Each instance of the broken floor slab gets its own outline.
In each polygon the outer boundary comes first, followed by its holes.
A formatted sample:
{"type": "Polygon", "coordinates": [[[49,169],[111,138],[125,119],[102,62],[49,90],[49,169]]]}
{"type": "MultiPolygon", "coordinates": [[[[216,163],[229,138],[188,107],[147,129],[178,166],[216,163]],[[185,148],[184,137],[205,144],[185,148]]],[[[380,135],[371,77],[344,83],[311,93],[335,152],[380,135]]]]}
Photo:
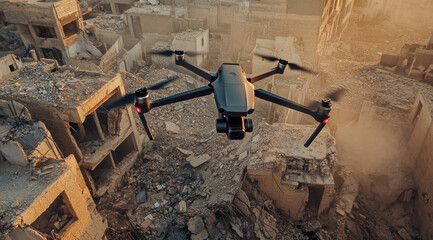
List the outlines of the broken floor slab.
{"type": "MultiPolygon", "coordinates": [[[[0,223],[1,234],[8,236],[9,232],[18,227],[29,228],[45,238],[53,234],[62,239],[101,239],[104,235],[107,224],[99,214],[81,175],[79,168],[72,154],[63,160],[47,160],[31,168],[12,165],[4,161],[0,161],[0,181],[2,190],[10,194],[0,194],[0,212],[2,216],[0,223]]],[[[10,233],[11,239],[22,239],[14,237],[16,233],[10,233]]]]}
{"type": "Polygon", "coordinates": [[[319,214],[325,209],[328,208],[335,195],[335,189],[333,177],[331,169],[332,169],[336,160],[335,156],[335,141],[328,131],[322,131],[309,148],[302,147],[309,134],[314,131],[314,127],[307,126],[275,124],[272,126],[281,130],[269,133],[256,144],[259,146],[264,146],[263,149],[259,149],[256,155],[252,156],[247,168],[248,175],[253,181],[257,181],[260,190],[267,194],[272,199],[276,202],[276,206],[282,210],[292,218],[299,219],[303,218],[304,209],[310,209],[319,214]]]}

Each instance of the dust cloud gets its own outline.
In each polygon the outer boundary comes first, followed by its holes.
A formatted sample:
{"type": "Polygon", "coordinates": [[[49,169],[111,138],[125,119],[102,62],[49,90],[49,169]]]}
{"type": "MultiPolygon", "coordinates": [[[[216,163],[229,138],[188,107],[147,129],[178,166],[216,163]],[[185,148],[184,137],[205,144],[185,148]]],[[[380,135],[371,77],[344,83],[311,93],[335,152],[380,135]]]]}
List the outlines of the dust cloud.
{"type": "Polygon", "coordinates": [[[412,166],[412,161],[406,149],[404,136],[401,126],[397,126],[387,125],[383,122],[373,121],[371,124],[365,124],[352,122],[339,127],[336,133],[337,147],[339,154],[339,163],[351,171],[353,175],[367,195],[374,198],[381,203],[391,203],[406,189],[413,187],[413,181],[411,176],[412,166]]]}

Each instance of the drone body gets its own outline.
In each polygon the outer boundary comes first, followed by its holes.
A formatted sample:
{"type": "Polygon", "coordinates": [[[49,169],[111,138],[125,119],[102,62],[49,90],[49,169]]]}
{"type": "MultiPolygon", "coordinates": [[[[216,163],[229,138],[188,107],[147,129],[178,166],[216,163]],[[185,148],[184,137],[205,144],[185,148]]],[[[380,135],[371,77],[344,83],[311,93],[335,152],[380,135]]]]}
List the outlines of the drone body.
{"type": "MultiPolygon", "coordinates": [[[[135,101],[135,108],[139,115],[144,127],[150,139],[153,140],[153,135],[143,114],[154,108],[208,95],[213,93],[218,111],[218,118],[216,121],[216,130],[220,133],[226,133],[229,139],[235,140],[239,140],[244,138],[246,132],[253,132],[253,126],[252,120],[246,118],[248,114],[252,114],[254,111],[256,97],[309,115],[320,123],[314,132],[304,146],[308,147],[323,128],[329,120],[329,114],[331,110],[331,106],[330,99],[324,100],[320,103],[318,101],[313,110],[307,107],[261,89],[255,89],[253,83],[276,74],[283,74],[286,66],[294,70],[312,72],[295,64],[279,59],[273,57],[261,56],[270,61],[278,61],[278,65],[274,68],[267,72],[248,78],[238,63],[223,63],[217,72],[210,72],[195,65],[185,60],[185,52],[181,51],[170,51],[164,51],[154,52],[152,53],[168,56],[175,55],[175,64],[182,66],[209,81],[209,85],[152,101],[150,100],[148,90],[158,90],[178,77],[171,78],[156,84],[150,87],[138,89],[135,93],[126,95],[121,99],[112,104],[109,109],[121,106],[135,101]]],[[[343,92],[334,93],[335,97],[343,92]]]]}

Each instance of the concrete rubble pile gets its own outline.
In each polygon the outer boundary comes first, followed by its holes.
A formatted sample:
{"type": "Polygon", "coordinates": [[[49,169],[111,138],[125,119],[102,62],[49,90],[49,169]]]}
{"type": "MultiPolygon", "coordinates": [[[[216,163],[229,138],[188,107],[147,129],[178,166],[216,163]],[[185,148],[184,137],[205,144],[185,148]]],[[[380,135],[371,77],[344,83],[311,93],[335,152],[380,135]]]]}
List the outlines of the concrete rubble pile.
{"type": "MultiPolygon", "coordinates": [[[[153,147],[170,153],[169,158],[147,155],[135,165],[124,179],[125,188],[100,200],[100,210],[106,217],[113,207],[120,207],[127,216],[113,216],[108,219],[121,225],[130,221],[138,230],[133,234],[142,234],[151,238],[170,238],[176,235],[183,239],[189,236],[193,239],[205,239],[211,236],[217,238],[242,238],[277,239],[284,236],[291,236],[295,239],[305,239],[308,224],[317,224],[308,234],[316,234],[325,237],[329,234],[323,231],[321,225],[313,219],[297,223],[287,221],[287,215],[279,204],[276,196],[263,191],[260,185],[262,181],[256,181],[257,175],[248,173],[260,164],[279,165],[267,156],[286,154],[299,157],[310,156],[313,160],[315,155],[296,155],[297,143],[289,143],[289,139],[282,139],[289,131],[295,139],[304,135],[304,140],[313,128],[278,125],[272,126],[261,124],[255,129],[256,135],[248,137],[242,142],[217,145],[212,141],[201,142],[202,148],[197,143],[183,144],[178,147],[154,145],[153,147]],[[195,165],[189,161],[193,155],[205,160],[199,165],[195,165]],[[196,151],[203,151],[208,146],[215,150],[207,154],[197,154],[196,151]],[[282,128],[284,132],[279,139],[274,138],[282,128]],[[281,149],[283,145],[290,150],[281,149]],[[260,159],[267,159],[264,163],[260,159]],[[214,155],[214,151],[220,154],[214,155]],[[275,139],[275,146],[272,139],[275,139]]],[[[112,224],[108,235],[112,237],[128,236],[131,232],[122,231],[122,226],[113,228],[112,224]]],[[[318,139],[318,145],[328,141],[331,145],[333,141],[328,134],[318,139]]],[[[322,173],[328,177],[330,173],[328,159],[322,173]]],[[[307,209],[306,213],[312,211],[312,216],[317,215],[319,211],[307,209]]],[[[330,202],[324,201],[323,210],[328,208],[330,202]]],[[[312,170],[311,174],[321,178],[320,174],[312,170]]],[[[332,200],[334,190],[327,193],[332,200]]],[[[301,203],[306,198],[299,198],[297,203],[301,203]]],[[[308,196],[308,188],[303,191],[308,196]]],[[[293,195],[297,192],[288,189],[293,195]]],[[[328,154],[325,150],[325,160],[328,154]]],[[[282,204],[286,207],[291,204],[282,204]]],[[[278,180],[278,174],[274,177],[278,180]]]]}
{"type": "MultiPolygon", "coordinates": [[[[4,82],[0,88],[3,96],[7,96],[14,95],[23,99],[28,98],[35,99],[35,98],[57,105],[63,104],[68,105],[72,103],[77,103],[85,97],[90,95],[104,84],[104,82],[97,79],[85,78],[80,78],[80,76],[88,74],[92,75],[92,73],[75,69],[77,68],[65,67],[59,67],[56,62],[48,63],[35,62],[21,70],[18,75],[4,82]]],[[[98,75],[97,73],[93,73],[93,75],[98,75]]]]}

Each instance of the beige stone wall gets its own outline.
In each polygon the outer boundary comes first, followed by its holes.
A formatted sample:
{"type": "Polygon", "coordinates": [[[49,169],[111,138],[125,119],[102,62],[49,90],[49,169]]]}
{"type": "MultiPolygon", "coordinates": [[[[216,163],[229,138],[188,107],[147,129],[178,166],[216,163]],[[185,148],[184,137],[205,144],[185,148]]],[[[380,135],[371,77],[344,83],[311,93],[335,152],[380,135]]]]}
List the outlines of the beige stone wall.
{"type": "Polygon", "coordinates": [[[72,154],[65,159],[65,163],[68,167],[64,174],[52,185],[39,195],[27,209],[15,219],[13,226],[23,226],[32,224],[50,205],[62,192],[69,208],[72,208],[72,214],[78,219],[71,224],[61,236],[61,238],[65,240],[88,239],[102,239],[102,238],[107,227],[107,223],[99,214],[96,210],[96,206],[87,188],[78,166],[72,154]]]}
{"type": "Polygon", "coordinates": [[[432,183],[433,169],[433,128],[431,107],[422,94],[418,94],[417,98],[414,103],[409,117],[410,137],[408,143],[408,148],[415,162],[414,170],[413,174],[417,190],[417,195],[415,201],[415,207],[418,221],[421,226],[420,232],[424,239],[433,239],[433,187],[432,183]]]}
{"type": "Polygon", "coordinates": [[[417,217],[421,227],[420,231],[423,239],[433,239],[433,186],[432,182],[433,170],[433,128],[431,125],[423,144],[415,166],[414,177],[417,188],[417,194],[415,206],[417,217]]]}
{"type": "Polygon", "coordinates": [[[290,185],[285,185],[281,184],[281,172],[274,173],[270,170],[256,170],[248,169],[248,173],[251,179],[258,182],[259,189],[275,201],[277,207],[294,219],[301,219],[303,214],[306,203],[308,200],[308,191],[299,191],[295,190],[296,186],[290,185]]]}

